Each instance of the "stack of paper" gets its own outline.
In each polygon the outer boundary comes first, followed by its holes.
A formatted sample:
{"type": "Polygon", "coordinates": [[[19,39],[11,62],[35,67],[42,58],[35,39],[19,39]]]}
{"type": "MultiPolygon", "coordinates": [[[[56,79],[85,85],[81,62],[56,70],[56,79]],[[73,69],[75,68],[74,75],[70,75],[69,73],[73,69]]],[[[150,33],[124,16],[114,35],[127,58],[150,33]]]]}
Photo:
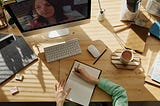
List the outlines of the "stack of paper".
{"type": "Polygon", "coordinates": [[[156,57],[156,60],[154,62],[150,75],[152,80],[156,81],[160,83],[160,55],[159,53],[156,57]]]}

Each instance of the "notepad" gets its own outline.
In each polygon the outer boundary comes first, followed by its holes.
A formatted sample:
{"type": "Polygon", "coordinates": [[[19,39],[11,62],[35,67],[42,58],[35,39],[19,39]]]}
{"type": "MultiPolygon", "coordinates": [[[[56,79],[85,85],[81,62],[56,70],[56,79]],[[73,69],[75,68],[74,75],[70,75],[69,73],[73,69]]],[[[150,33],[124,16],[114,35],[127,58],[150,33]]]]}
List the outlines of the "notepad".
{"type": "Polygon", "coordinates": [[[150,75],[152,80],[156,81],[160,83],[160,55],[159,53],[156,57],[156,58],[153,65],[151,69],[150,75]]]}
{"type": "Polygon", "coordinates": [[[160,83],[160,66],[159,65],[155,65],[157,66],[154,66],[153,71],[151,75],[151,79],[160,83]]]}
{"type": "Polygon", "coordinates": [[[86,68],[84,69],[91,75],[97,78],[99,78],[100,74],[101,74],[101,70],[93,67],[84,63],[81,62],[77,60],[75,60],[72,67],[69,75],[67,79],[66,86],[65,84],[65,89],[71,88],[71,90],[68,96],[67,95],[67,99],[73,102],[80,104],[84,106],[88,106],[90,102],[94,89],[95,89],[95,85],[89,83],[80,78],[73,73],[74,70],[76,66],[77,68],[79,64],[79,68],[80,67],[86,68]]]}
{"type": "Polygon", "coordinates": [[[156,86],[160,87],[160,53],[158,53],[148,73],[148,74],[145,79],[145,82],[149,83],[156,86]]]}

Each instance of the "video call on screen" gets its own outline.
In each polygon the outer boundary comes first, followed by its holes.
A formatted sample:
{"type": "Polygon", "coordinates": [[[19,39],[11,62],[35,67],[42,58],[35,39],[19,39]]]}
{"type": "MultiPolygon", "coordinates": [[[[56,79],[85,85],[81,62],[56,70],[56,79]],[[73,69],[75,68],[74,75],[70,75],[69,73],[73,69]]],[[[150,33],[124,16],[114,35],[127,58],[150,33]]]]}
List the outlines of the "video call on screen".
{"type": "MultiPolygon", "coordinates": [[[[31,28],[31,22],[33,23],[37,17],[33,9],[34,0],[25,0],[20,2],[11,4],[10,7],[13,12],[13,13],[22,29],[25,31],[33,30],[33,29],[46,27],[50,26],[57,25],[61,24],[75,21],[84,19],[89,17],[88,0],[56,0],[51,0],[54,1],[59,1],[60,5],[55,4],[57,5],[55,6],[62,6],[56,8],[62,8],[63,13],[66,18],[62,19],[63,20],[58,21],[54,24],[47,23],[47,22],[44,24],[38,24],[33,27],[34,26],[33,24],[31,28]]],[[[45,18],[41,18],[40,22],[45,22],[45,18]]]]}

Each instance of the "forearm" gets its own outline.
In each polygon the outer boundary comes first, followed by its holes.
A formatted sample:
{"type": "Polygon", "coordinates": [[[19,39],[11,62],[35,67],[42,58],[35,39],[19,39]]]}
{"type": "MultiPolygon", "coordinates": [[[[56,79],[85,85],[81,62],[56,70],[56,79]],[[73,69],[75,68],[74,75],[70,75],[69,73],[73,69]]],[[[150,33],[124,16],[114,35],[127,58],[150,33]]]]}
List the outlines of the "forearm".
{"type": "Polygon", "coordinates": [[[62,103],[56,103],[56,106],[63,106],[64,103],[60,102],[62,103]]]}
{"type": "Polygon", "coordinates": [[[99,81],[99,79],[94,77],[91,77],[89,82],[93,84],[97,85],[99,81]]]}
{"type": "Polygon", "coordinates": [[[113,106],[118,106],[116,105],[121,106],[128,106],[128,99],[125,89],[119,85],[112,82],[106,79],[100,79],[98,83],[98,87],[100,88],[107,93],[112,96],[113,102],[113,106]]]}

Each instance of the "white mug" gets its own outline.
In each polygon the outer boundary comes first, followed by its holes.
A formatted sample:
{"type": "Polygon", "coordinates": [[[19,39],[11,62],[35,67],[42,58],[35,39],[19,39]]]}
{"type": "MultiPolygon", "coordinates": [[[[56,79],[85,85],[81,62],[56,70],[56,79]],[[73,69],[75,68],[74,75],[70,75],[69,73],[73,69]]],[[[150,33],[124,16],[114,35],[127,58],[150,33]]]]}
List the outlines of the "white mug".
{"type": "Polygon", "coordinates": [[[123,51],[121,55],[120,60],[123,64],[127,64],[131,62],[132,61],[134,57],[133,50],[129,50],[127,49],[123,51]]]}

